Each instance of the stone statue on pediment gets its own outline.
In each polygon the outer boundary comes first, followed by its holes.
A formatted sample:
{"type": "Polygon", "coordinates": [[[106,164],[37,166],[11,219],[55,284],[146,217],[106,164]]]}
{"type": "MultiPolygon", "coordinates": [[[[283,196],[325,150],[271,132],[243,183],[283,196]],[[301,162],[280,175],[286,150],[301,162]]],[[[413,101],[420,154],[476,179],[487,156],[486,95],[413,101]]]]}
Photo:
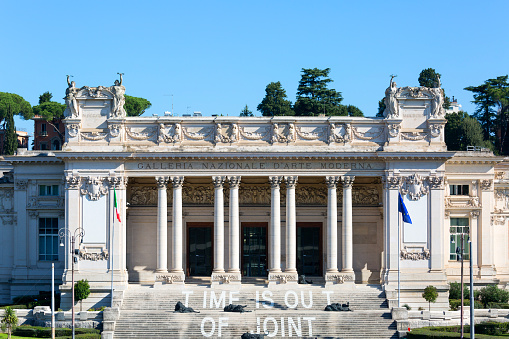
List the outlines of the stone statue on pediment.
{"type": "Polygon", "coordinates": [[[384,101],[385,99],[386,110],[388,110],[388,114],[386,114],[386,117],[391,118],[397,117],[399,116],[398,107],[398,103],[396,98],[396,94],[398,90],[397,85],[393,80],[395,76],[396,75],[391,75],[390,86],[386,89],[385,96],[386,94],[384,101]]]}
{"type": "Polygon", "coordinates": [[[76,98],[78,90],[75,85],[75,81],[70,81],[70,75],[67,75],[67,79],[68,87],[66,90],[66,97],[64,98],[67,106],[70,112],[70,116],[73,118],[77,118],[78,116],[78,104],[76,98]]]}
{"type": "Polygon", "coordinates": [[[122,84],[123,80],[123,73],[119,73],[120,77],[120,80],[115,80],[114,85],[110,87],[110,89],[113,95],[113,105],[111,113],[112,117],[124,117],[126,114],[124,107],[125,101],[125,88],[122,84]]]}

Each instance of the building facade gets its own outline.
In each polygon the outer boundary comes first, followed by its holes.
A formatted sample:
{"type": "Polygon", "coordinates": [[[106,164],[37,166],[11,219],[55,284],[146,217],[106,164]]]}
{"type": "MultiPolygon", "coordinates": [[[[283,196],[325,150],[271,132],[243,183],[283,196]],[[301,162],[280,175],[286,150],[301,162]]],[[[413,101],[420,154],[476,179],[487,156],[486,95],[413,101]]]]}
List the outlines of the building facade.
{"type": "Polygon", "coordinates": [[[414,305],[422,303],[422,289],[434,284],[441,292],[437,307],[447,307],[448,282],[459,280],[460,266],[455,253],[463,235],[469,235],[473,245],[472,254],[476,284],[505,283],[509,280],[508,225],[509,163],[489,152],[448,152],[444,140],[445,116],[441,89],[418,87],[397,87],[393,81],[387,90],[385,118],[337,117],[126,117],[123,107],[125,89],[118,80],[113,87],[76,87],[71,82],[66,95],[65,142],[61,151],[47,152],[35,151],[5,158],[0,186],[2,234],[0,270],[0,303],[31,290],[48,290],[51,262],[56,262],[60,274],[64,304],[69,302],[72,260],[75,256],[75,280],[87,278],[93,291],[92,305],[109,304],[110,288],[125,290],[129,284],[191,284],[204,280],[213,284],[240,284],[260,279],[270,286],[296,283],[301,274],[328,288],[338,288],[347,284],[381,284],[389,300],[395,300],[400,289],[402,302],[414,305]],[[398,208],[400,194],[410,213],[412,224],[402,222],[398,208]],[[75,236],[77,252],[70,255],[71,239],[75,236]]]}

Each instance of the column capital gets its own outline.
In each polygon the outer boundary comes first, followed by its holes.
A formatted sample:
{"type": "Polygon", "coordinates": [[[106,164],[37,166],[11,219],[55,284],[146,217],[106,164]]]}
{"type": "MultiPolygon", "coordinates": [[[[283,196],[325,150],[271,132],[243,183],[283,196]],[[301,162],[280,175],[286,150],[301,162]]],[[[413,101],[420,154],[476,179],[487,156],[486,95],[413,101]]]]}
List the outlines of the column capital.
{"type": "Polygon", "coordinates": [[[354,180],[355,180],[355,176],[341,176],[341,182],[343,186],[343,188],[352,188],[354,180]]]}
{"type": "Polygon", "coordinates": [[[282,176],[270,176],[269,178],[269,182],[271,186],[271,188],[279,188],[283,178],[282,176]]]}
{"type": "Polygon", "coordinates": [[[213,176],[212,179],[214,187],[215,188],[222,188],[226,179],[226,177],[224,176],[213,176]]]}
{"type": "Polygon", "coordinates": [[[336,188],[337,186],[338,181],[339,183],[340,177],[338,176],[326,176],[325,179],[326,183],[328,188],[336,188]]]}
{"type": "Polygon", "coordinates": [[[166,188],[167,185],[169,181],[169,177],[167,176],[157,176],[159,177],[155,177],[155,178],[158,188],[166,188]]]}
{"type": "Polygon", "coordinates": [[[232,188],[239,188],[239,187],[241,180],[241,176],[228,176],[228,181],[231,189],[232,188]]]}
{"type": "Polygon", "coordinates": [[[173,188],[182,188],[184,181],[184,176],[171,176],[169,179],[171,180],[173,188]]]}
{"type": "Polygon", "coordinates": [[[285,183],[288,189],[289,188],[295,188],[297,184],[298,178],[298,176],[284,176],[285,183]]]}
{"type": "Polygon", "coordinates": [[[126,177],[108,177],[107,179],[111,189],[115,188],[116,189],[125,189],[127,184],[128,178],[126,177]]]}
{"type": "Polygon", "coordinates": [[[402,178],[398,176],[386,175],[388,176],[383,177],[382,180],[383,178],[384,187],[388,189],[399,189],[401,186],[402,182],[402,178]]]}
{"type": "Polygon", "coordinates": [[[64,180],[66,190],[67,189],[78,189],[81,183],[81,179],[80,176],[76,176],[71,174],[72,175],[67,175],[64,180]]]}

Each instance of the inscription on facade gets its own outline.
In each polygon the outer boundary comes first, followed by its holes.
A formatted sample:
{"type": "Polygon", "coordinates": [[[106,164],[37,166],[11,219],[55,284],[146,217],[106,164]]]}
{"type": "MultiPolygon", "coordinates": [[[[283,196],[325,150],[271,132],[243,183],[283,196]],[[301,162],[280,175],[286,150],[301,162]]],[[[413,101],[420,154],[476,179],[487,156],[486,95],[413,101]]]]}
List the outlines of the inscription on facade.
{"type": "Polygon", "coordinates": [[[202,162],[196,161],[186,162],[182,161],[176,162],[171,162],[145,162],[131,163],[125,164],[128,170],[208,170],[335,170],[339,169],[348,170],[379,170],[384,168],[384,164],[376,162],[356,162],[349,161],[327,162],[254,162],[232,161],[202,162]]]}

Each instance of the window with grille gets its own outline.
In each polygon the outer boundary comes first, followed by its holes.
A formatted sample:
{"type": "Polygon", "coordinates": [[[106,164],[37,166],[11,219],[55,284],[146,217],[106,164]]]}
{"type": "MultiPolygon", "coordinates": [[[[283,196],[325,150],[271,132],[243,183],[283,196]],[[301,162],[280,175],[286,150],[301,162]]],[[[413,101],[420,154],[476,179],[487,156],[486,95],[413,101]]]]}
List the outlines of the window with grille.
{"type": "Polygon", "coordinates": [[[58,249],[59,245],[58,236],[58,218],[39,218],[39,260],[44,261],[58,261],[58,249]]]}
{"type": "Polygon", "coordinates": [[[468,196],[469,194],[469,185],[450,185],[450,195],[461,195],[468,196]]]}
{"type": "Polygon", "coordinates": [[[39,185],[39,195],[42,196],[58,196],[59,194],[59,185],[39,185]]]}
{"type": "Polygon", "coordinates": [[[469,260],[469,256],[470,256],[468,243],[469,233],[469,218],[450,218],[450,260],[458,260],[458,253],[462,252],[457,248],[461,248],[462,238],[463,234],[463,248],[464,260],[469,260]]]}

